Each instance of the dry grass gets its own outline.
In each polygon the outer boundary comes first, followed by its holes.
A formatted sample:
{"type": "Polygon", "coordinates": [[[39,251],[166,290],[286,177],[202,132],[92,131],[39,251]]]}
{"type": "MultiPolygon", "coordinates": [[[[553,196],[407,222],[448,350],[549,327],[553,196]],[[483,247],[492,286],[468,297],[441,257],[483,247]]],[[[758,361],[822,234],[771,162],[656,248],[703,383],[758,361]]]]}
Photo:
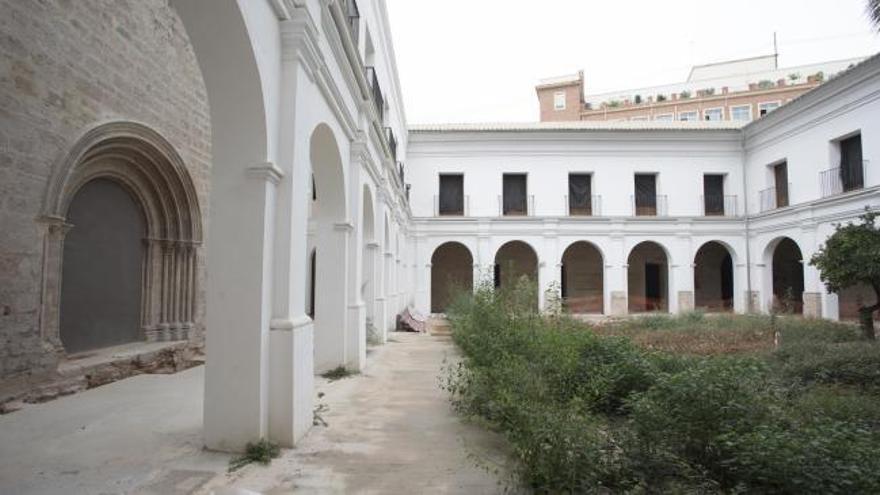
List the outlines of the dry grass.
{"type": "Polygon", "coordinates": [[[597,326],[594,330],[601,335],[626,337],[642,348],[679,354],[698,356],[765,353],[774,350],[776,341],[776,330],[770,318],[764,317],[757,317],[717,315],[706,316],[696,313],[677,317],[659,316],[649,316],[616,322],[606,325],[597,326]]]}

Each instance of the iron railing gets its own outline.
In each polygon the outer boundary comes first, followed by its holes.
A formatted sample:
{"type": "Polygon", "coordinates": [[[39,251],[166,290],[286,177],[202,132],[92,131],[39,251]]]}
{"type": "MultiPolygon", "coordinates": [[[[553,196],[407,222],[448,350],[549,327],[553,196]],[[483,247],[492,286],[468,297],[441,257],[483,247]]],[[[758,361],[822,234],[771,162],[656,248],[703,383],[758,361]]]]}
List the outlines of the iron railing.
{"type": "Polygon", "coordinates": [[[841,166],[833,168],[820,172],[820,180],[822,197],[826,197],[864,188],[864,174],[866,167],[865,161],[853,167],[841,166]]]}
{"type": "Polygon", "coordinates": [[[378,82],[378,78],[374,67],[370,66],[365,68],[365,75],[368,83],[371,89],[371,93],[377,114],[380,123],[384,123],[385,100],[378,82]]]}
{"type": "Polygon", "coordinates": [[[776,186],[775,186],[759,191],[760,211],[763,212],[769,211],[778,208],[789,206],[789,192],[791,188],[791,184],[789,183],[787,188],[778,190],[776,186]]]}
{"type": "Polygon", "coordinates": [[[666,195],[644,195],[638,194],[636,195],[631,195],[632,212],[633,216],[667,216],[668,212],[668,203],[666,195]]]}
{"type": "Polygon", "coordinates": [[[498,195],[498,207],[499,216],[534,216],[534,195],[527,195],[524,202],[519,205],[511,205],[505,207],[503,195],[498,195]]]}
{"type": "Polygon", "coordinates": [[[346,16],[348,23],[348,27],[350,35],[355,46],[357,46],[359,39],[360,14],[355,0],[342,0],[341,4],[343,12],[346,16]]]}
{"type": "Polygon", "coordinates": [[[569,200],[569,195],[564,196],[566,216],[601,216],[601,195],[591,195],[590,200],[587,205],[572,206],[569,200]]]}
{"type": "Polygon", "coordinates": [[[702,212],[703,216],[726,216],[728,217],[737,216],[737,196],[733,195],[708,195],[701,196],[702,212]]]}
{"type": "MultiPolygon", "coordinates": [[[[397,158],[397,142],[395,136],[391,127],[385,127],[385,131],[387,142],[391,155],[393,161],[396,162],[397,158]]],[[[402,181],[402,168],[398,172],[401,176],[401,183],[402,181]]]]}
{"type": "Polygon", "coordinates": [[[438,195],[434,195],[434,216],[469,216],[469,196],[464,194],[461,204],[454,207],[448,207],[441,209],[438,195]]]}

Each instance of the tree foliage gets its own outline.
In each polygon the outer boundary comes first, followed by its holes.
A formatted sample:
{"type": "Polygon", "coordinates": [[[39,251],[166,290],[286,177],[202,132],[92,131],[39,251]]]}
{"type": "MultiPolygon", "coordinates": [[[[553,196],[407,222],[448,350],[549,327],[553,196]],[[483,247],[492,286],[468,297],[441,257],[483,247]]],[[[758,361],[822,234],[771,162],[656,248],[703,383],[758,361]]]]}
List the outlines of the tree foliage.
{"type": "Polygon", "coordinates": [[[829,291],[837,293],[844,289],[862,284],[872,288],[877,296],[877,301],[872,305],[859,307],[862,324],[866,337],[873,339],[874,337],[872,313],[880,308],[880,229],[875,223],[876,213],[868,212],[860,217],[862,224],[849,223],[836,226],[835,232],[812,258],[810,264],[819,268],[821,278],[829,291]]]}

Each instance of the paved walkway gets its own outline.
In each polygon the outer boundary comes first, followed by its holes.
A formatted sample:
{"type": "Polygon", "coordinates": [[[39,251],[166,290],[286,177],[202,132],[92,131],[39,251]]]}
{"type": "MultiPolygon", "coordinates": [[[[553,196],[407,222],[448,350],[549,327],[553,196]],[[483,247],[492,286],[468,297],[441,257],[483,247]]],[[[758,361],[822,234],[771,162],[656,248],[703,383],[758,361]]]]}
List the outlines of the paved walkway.
{"type": "Polygon", "coordinates": [[[224,473],[230,456],[201,450],[202,366],[172,375],[142,375],[43,404],[29,405],[20,411],[0,417],[0,494],[94,494],[129,493],[148,494],[207,493],[238,487],[269,494],[300,493],[460,493],[474,494],[502,492],[495,475],[475,464],[498,466],[504,462],[502,443],[495,436],[478,427],[462,422],[450,409],[445,393],[437,385],[443,360],[454,353],[448,339],[422,335],[394,333],[390,342],[371,351],[365,374],[329,383],[320,378],[317,387],[328,410],[321,414],[329,426],[314,428],[296,449],[287,451],[269,467],[249,466],[231,475],[224,473]]]}
{"type": "Polygon", "coordinates": [[[374,349],[365,374],[329,383],[322,379],[317,388],[326,395],[318,401],[329,408],[322,416],[329,426],[314,428],[296,449],[288,452],[268,468],[249,468],[231,485],[271,494],[306,493],[419,494],[445,493],[464,494],[503,493],[497,475],[488,472],[503,466],[505,459],[502,444],[497,437],[474,425],[465,423],[451,411],[445,392],[439,388],[439,379],[444,360],[454,357],[454,349],[448,338],[395,332],[390,343],[374,349]]]}

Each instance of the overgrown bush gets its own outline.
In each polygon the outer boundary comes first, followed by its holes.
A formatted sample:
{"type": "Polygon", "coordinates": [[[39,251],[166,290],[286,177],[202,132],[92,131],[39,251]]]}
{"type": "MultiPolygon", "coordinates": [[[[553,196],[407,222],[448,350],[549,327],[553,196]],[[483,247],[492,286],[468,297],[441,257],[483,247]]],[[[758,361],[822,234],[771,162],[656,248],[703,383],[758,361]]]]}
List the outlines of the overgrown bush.
{"type": "Polygon", "coordinates": [[[455,341],[464,354],[461,362],[449,366],[443,381],[456,410],[504,434],[518,459],[520,480],[538,493],[741,493],[866,493],[880,490],[880,398],[873,395],[880,380],[880,351],[863,342],[854,327],[792,317],[683,315],[678,317],[652,316],[595,328],[564,316],[538,314],[534,285],[524,281],[514,288],[497,290],[485,283],[472,294],[457,298],[448,311],[455,341]]]}

